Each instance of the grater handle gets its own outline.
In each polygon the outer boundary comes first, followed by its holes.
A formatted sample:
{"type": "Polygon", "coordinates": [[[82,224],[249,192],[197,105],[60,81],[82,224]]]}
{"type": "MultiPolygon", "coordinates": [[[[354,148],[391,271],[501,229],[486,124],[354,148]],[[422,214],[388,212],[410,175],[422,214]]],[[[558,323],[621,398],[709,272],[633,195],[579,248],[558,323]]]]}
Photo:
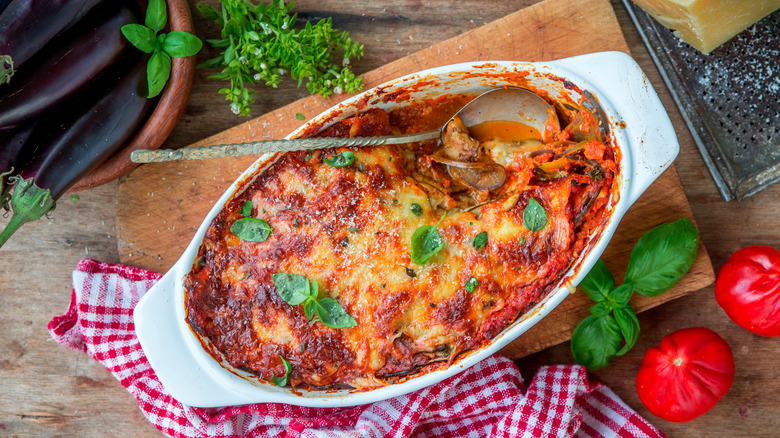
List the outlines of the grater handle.
{"type": "Polygon", "coordinates": [[[596,90],[588,90],[596,97],[607,114],[614,137],[624,137],[620,143],[633,145],[629,150],[620,150],[624,157],[624,187],[628,188],[627,195],[632,205],[657,177],[671,166],[679,151],[679,144],[674,128],[664,107],[649,80],[636,62],[628,55],[622,52],[601,52],[554,61],[548,64],[571,71],[571,76],[582,78],[595,86],[596,90]]]}

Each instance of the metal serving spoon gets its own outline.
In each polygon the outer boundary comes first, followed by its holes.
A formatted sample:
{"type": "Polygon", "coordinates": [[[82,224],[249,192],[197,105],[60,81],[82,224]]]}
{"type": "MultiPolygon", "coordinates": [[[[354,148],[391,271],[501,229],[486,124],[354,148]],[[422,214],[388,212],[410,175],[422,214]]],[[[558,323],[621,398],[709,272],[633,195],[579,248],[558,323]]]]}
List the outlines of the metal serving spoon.
{"type": "MultiPolygon", "coordinates": [[[[289,140],[273,140],[190,148],[150,150],[136,150],[131,153],[131,162],[142,163],[215,158],[219,157],[330,148],[402,144],[436,139],[441,137],[449,121],[439,129],[413,134],[393,136],[338,138],[301,138],[289,140]]],[[[558,121],[554,108],[534,92],[521,88],[510,87],[490,90],[478,96],[463,107],[454,117],[460,117],[466,127],[474,126],[487,121],[502,121],[519,122],[532,127],[544,134],[547,123],[551,120],[557,125],[558,121]]]]}

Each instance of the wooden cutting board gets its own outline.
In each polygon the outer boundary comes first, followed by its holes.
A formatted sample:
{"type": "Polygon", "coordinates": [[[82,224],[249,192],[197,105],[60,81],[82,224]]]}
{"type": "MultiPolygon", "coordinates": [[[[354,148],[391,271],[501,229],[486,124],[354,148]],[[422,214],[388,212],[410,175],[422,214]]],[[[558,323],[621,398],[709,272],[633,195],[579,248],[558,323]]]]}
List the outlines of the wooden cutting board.
{"type": "MultiPolygon", "coordinates": [[[[569,0],[547,0],[364,74],[366,89],[400,76],[433,67],[467,61],[496,60],[545,61],[599,51],[629,51],[609,0],[580,0],[574,8],[569,0]]],[[[201,161],[164,163],[141,166],[120,182],[118,191],[117,226],[120,259],[124,263],[163,272],[175,263],[211,206],[238,175],[256,159],[252,156],[201,161]]],[[[632,246],[644,232],[659,224],[683,217],[694,219],[674,166],[654,183],[625,216],[603,257],[617,278],[622,278],[632,246]]],[[[335,98],[309,97],[203,140],[193,146],[282,138],[303,123],[295,117],[298,112],[312,118],[347,96],[335,98]]],[[[591,303],[584,293],[578,292],[565,300],[546,318],[502,351],[506,356],[515,359],[568,340],[574,327],[587,315],[591,303]]],[[[658,297],[648,298],[636,294],[631,304],[639,312],[695,291],[714,282],[714,274],[708,254],[702,245],[697,260],[689,273],[670,291],[658,297]]]]}

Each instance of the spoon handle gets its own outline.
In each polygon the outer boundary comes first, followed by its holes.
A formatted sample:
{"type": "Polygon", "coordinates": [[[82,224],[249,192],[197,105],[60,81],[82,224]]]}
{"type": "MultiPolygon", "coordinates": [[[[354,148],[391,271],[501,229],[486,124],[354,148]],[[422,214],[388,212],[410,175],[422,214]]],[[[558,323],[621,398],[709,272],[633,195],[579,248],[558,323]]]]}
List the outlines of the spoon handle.
{"type": "Polygon", "coordinates": [[[439,129],[420,133],[406,135],[374,137],[332,138],[305,138],[289,140],[273,140],[201,147],[194,147],[177,149],[139,150],[131,152],[131,161],[137,163],[163,162],[167,161],[205,159],[224,157],[230,157],[253,154],[258,154],[339,147],[351,147],[385,145],[402,144],[430,140],[438,138],[440,134],[439,129]]]}

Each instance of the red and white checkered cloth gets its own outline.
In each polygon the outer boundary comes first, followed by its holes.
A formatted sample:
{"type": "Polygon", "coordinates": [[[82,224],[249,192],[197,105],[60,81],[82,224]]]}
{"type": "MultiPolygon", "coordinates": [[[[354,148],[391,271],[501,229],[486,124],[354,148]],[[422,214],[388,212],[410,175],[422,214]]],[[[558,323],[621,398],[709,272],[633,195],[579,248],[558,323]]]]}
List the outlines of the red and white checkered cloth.
{"type": "Polygon", "coordinates": [[[177,437],[260,437],[275,436],[298,437],[516,437],[660,437],[665,436],[625,404],[605,385],[587,383],[585,370],[579,366],[550,366],[541,368],[526,391],[518,370],[510,360],[496,354],[468,370],[435,385],[401,397],[362,406],[339,408],[310,408],[272,403],[205,409],[183,405],[172,397],[161,384],[147,361],[135,335],[132,308],[160,277],[157,273],[126,266],[103,263],[88,259],[81,261],[73,275],[74,287],[70,306],[66,314],[53,318],[48,327],[57,342],[69,348],[85,352],[105,366],[138,401],[140,409],[150,422],[166,435],[177,437]]]}

